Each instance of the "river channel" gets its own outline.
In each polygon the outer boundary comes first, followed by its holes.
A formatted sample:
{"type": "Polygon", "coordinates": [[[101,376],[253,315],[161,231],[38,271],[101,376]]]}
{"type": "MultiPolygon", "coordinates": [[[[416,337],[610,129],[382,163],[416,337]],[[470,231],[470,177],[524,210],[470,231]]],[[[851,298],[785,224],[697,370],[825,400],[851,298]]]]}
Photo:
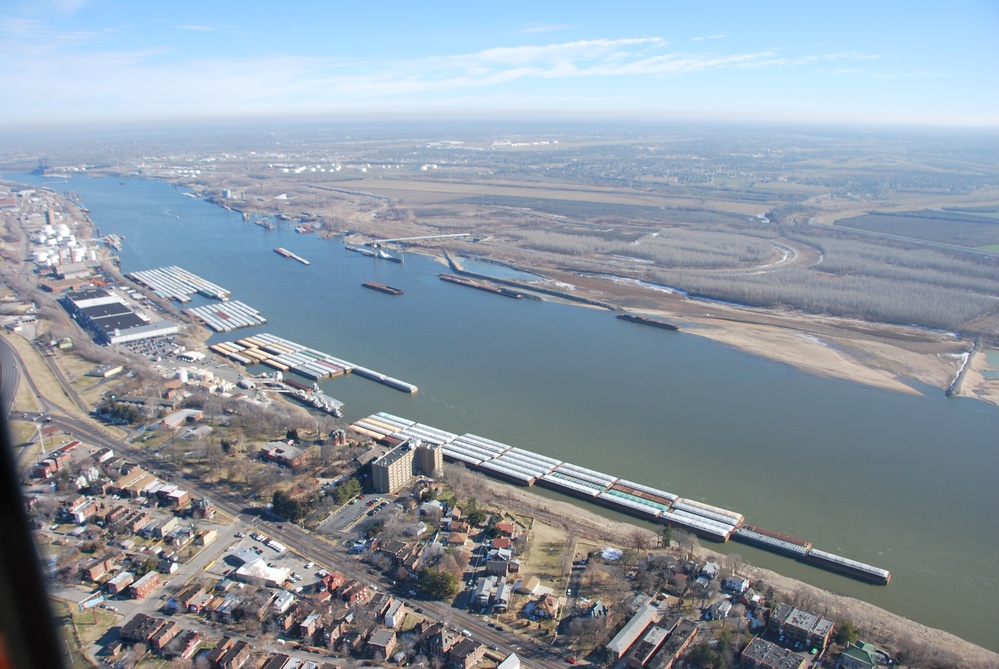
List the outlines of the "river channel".
{"type": "Polygon", "coordinates": [[[345,419],[352,420],[383,410],[457,433],[470,432],[744,513],[748,522],[811,540],[816,547],[891,570],[894,578],[888,587],[871,586],[739,544],[712,547],[827,589],[859,598],[999,651],[999,569],[999,408],[971,399],[946,399],[942,389],[922,387],[918,397],[810,375],[687,333],[675,333],[618,321],[608,312],[546,301],[512,300],[439,281],[440,264],[428,257],[408,253],[401,265],[346,252],[341,242],[296,233],[287,223],[270,230],[242,221],[241,215],[186,196],[164,182],[77,177],[64,181],[9,174],[15,180],[79,193],[101,232],[124,234],[123,272],[178,265],[226,288],[270,320],[266,327],[212,338],[219,342],[265,330],[420,386],[412,397],[361,378],[345,377],[324,383],[325,392],[345,402],[345,419]],[[361,288],[363,281],[379,281],[406,291],[400,297],[361,288]],[[279,245],[312,261],[309,267],[273,253],[279,245]]]}

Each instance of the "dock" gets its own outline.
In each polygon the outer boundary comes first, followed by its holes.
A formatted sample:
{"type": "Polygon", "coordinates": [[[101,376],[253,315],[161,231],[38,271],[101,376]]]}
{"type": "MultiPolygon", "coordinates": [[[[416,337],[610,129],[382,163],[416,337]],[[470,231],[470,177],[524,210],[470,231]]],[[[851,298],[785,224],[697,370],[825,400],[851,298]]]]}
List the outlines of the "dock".
{"type": "Polygon", "coordinates": [[[226,301],[231,296],[231,292],[194,274],[176,266],[132,272],[126,276],[137,283],[153,291],[157,295],[166,299],[171,299],[181,303],[191,302],[191,295],[200,294],[208,298],[226,301]]]}
{"type": "Polygon", "coordinates": [[[417,393],[418,386],[380,373],[269,333],[260,333],[231,342],[222,342],[209,346],[210,351],[246,366],[260,364],[285,373],[289,371],[316,382],[352,373],[403,392],[417,393]]]}
{"type": "Polygon", "coordinates": [[[380,412],[354,422],[351,429],[386,445],[395,446],[412,439],[441,445],[445,460],[462,463],[467,467],[501,480],[527,486],[538,485],[647,520],[676,527],[705,538],[724,543],[730,538],[872,583],[887,585],[891,577],[890,571],[812,548],[810,542],[745,523],[743,514],[678,495],[659,489],[529,451],[473,434],[458,435],[384,412],[380,412]]]}

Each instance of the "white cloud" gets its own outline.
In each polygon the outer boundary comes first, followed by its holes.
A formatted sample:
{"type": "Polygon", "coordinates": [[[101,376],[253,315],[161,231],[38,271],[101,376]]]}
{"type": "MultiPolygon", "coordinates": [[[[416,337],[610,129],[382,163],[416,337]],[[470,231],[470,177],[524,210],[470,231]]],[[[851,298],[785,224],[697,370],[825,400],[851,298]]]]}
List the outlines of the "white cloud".
{"type": "Polygon", "coordinates": [[[210,26],[198,25],[178,25],[177,28],[179,29],[193,31],[199,31],[210,32],[215,30],[215,28],[210,26]]]}

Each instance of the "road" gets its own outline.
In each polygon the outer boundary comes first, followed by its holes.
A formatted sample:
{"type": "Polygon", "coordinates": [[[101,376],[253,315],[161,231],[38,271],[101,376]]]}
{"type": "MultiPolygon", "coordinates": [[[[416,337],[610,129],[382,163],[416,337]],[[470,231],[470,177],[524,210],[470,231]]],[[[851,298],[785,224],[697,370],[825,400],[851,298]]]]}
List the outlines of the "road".
{"type": "Polygon", "coordinates": [[[0,416],[6,420],[9,416],[11,407],[13,403],[20,380],[19,359],[10,343],[6,339],[4,335],[0,340],[0,416]]]}
{"type": "MultiPolygon", "coordinates": [[[[79,439],[95,446],[111,448],[158,476],[182,485],[195,497],[207,497],[212,499],[217,509],[236,518],[236,528],[260,523],[257,509],[248,508],[245,502],[223,489],[207,485],[181,472],[175,465],[157,458],[105,432],[100,426],[85,418],[69,414],[39,394],[26,372],[25,377],[49,414],[52,424],[79,439]]],[[[441,602],[407,601],[409,609],[422,608],[426,616],[446,622],[455,628],[468,630],[477,641],[508,653],[515,652],[529,666],[547,669],[564,669],[565,664],[557,659],[551,649],[489,627],[483,619],[441,602]]],[[[292,551],[329,569],[340,571],[347,577],[367,583],[378,590],[391,591],[392,586],[389,580],[338,549],[330,540],[292,524],[280,526],[268,522],[265,532],[283,543],[292,551]]],[[[16,356],[16,352],[5,342],[5,348],[16,356]]],[[[225,547],[225,540],[220,538],[219,546],[225,547]]],[[[62,375],[56,375],[61,382],[66,382],[62,375]]]]}

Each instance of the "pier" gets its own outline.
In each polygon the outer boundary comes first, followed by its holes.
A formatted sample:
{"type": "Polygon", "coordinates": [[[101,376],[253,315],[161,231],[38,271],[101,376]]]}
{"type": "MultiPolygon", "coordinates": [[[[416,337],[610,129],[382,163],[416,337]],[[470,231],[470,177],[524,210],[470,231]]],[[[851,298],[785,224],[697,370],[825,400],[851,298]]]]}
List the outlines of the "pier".
{"type": "Polygon", "coordinates": [[[397,445],[413,438],[440,445],[446,460],[463,463],[467,467],[505,481],[527,486],[539,485],[651,521],[676,527],[714,541],[727,542],[730,538],[872,583],[886,585],[892,576],[889,571],[813,548],[810,542],[744,523],[745,517],[740,513],[679,496],[670,492],[623,479],[472,434],[458,435],[384,412],[380,412],[352,423],[351,428],[361,434],[386,444],[397,445]]]}

